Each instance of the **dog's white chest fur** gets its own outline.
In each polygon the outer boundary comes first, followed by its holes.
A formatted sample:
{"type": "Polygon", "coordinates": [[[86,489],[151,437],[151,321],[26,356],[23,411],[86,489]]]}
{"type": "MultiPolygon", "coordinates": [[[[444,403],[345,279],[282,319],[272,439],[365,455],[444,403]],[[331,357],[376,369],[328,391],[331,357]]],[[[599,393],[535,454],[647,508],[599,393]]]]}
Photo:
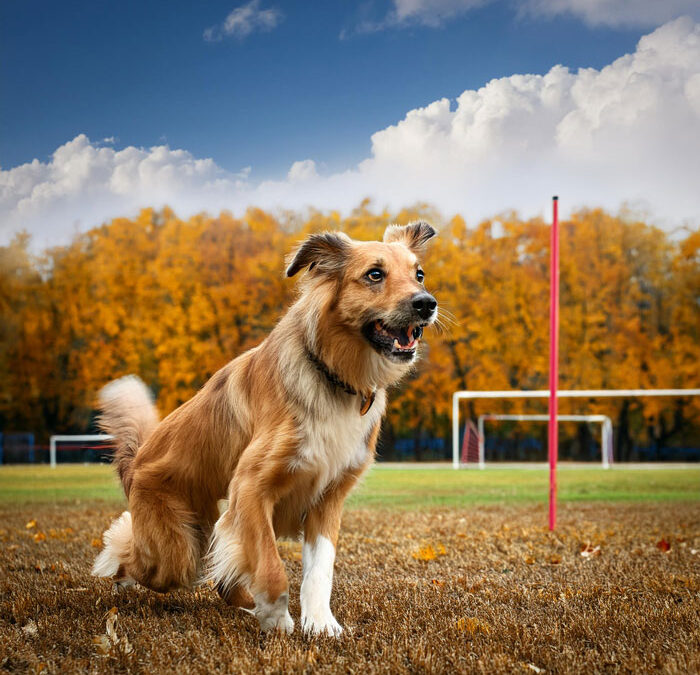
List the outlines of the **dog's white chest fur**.
{"type": "Polygon", "coordinates": [[[366,461],[368,450],[367,444],[373,429],[382,417],[386,402],[385,391],[379,390],[371,408],[364,416],[360,416],[360,397],[339,396],[335,397],[319,396],[316,402],[317,408],[314,414],[305,414],[300,425],[301,442],[290,467],[310,472],[315,475],[316,497],[346,470],[359,467],[366,461]]]}

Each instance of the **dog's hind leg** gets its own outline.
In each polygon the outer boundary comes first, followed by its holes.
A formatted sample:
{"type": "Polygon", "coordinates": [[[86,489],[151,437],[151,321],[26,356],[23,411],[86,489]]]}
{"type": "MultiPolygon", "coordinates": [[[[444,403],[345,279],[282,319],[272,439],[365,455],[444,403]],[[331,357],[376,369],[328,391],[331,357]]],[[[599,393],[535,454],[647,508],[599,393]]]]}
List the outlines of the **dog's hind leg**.
{"type": "Polygon", "coordinates": [[[131,497],[133,525],[133,540],[131,556],[125,566],[125,572],[139,583],[155,591],[164,592],[177,588],[190,587],[197,579],[203,544],[191,513],[177,496],[156,491],[142,490],[135,485],[131,497]]]}
{"type": "Polygon", "coordinates": [[[155,591],[164,592],[175,588],[191,586],[197,576],[202,546],[190,514],[176,497],[156,492],[142,491],[134,487],[130,500],[131,510],[123,513],[104,534],[104,548],[98,556],[93,567],[92,575],[112,578],[118,586],[127,586],[137,582],[155,591]]]}

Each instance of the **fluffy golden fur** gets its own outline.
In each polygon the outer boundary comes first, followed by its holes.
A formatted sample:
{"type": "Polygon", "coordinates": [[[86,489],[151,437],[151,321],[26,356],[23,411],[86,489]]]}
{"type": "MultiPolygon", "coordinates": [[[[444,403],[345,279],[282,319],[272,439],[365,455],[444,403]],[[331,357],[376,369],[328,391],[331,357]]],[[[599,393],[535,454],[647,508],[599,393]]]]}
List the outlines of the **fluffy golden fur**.
{"type": "Polygon", "coordinates": [[[287,277],[304,270],[298,298],[262,344],[228,363],[192,398],[159,423],[148,391],[137,377],[122,378],[106,386],[100,395],[101,427],[116,438],[115,460],[130,508],[104,534],[105,547],[96,560],[93,573],[122,583],[137,582],[158,592],[191,585],[203,576],[215,582],[224,600],[255,613],[263,629],[292,630],[294,624],[288,612],[288,583],[275,538],[303,534],[302,626],[307,632],[337,635],[341,630],[329,608],[333,564],[344,498],[372,461],[386,402],[385,389],[402,378],[415,361],[423,327],[435,321],[438,305],[422,284],[421,255],[435,230],[425,222],[388,227],[383,242],[358,242],[340,233],[312,234],[290,258],[287,277]],[[216,503],[226,497],[221,514],[216,503]]]}

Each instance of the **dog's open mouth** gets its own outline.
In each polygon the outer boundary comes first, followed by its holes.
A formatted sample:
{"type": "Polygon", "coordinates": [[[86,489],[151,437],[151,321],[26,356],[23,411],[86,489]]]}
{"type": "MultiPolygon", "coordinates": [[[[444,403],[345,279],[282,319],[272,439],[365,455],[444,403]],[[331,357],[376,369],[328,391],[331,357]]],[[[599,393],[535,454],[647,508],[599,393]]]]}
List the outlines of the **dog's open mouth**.
{"type": "Polygon", "coordinates": [[[363,333],[372,346],[379,352],[396,360],[405,361],[411,360],[415,354],[420,339],[423,333],[423,324],[412,324],[404,327],[396,328],[391,327],[379,320],[366,323],[363,329],[363,333]]]}

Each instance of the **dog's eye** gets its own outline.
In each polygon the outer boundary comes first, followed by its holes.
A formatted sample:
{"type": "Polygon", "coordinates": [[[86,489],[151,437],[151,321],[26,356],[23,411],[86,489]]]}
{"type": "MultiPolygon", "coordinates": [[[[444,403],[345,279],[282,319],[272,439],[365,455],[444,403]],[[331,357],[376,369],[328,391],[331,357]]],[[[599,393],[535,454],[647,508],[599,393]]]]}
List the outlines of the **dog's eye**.
{"type": "Polygon", "coordinates": [[[383,280],[385,275],[383,271],[377,268],[373,268],[366,273],[366,278],[373,282],[379,282],[383,280]]]}
{"type": "Polygon", "coordinates": [[[424,274],[423,270],[419,269],[418,269],[416,273],[416,278],[419,283],[423,283],[425,275],[424,274]]]}

